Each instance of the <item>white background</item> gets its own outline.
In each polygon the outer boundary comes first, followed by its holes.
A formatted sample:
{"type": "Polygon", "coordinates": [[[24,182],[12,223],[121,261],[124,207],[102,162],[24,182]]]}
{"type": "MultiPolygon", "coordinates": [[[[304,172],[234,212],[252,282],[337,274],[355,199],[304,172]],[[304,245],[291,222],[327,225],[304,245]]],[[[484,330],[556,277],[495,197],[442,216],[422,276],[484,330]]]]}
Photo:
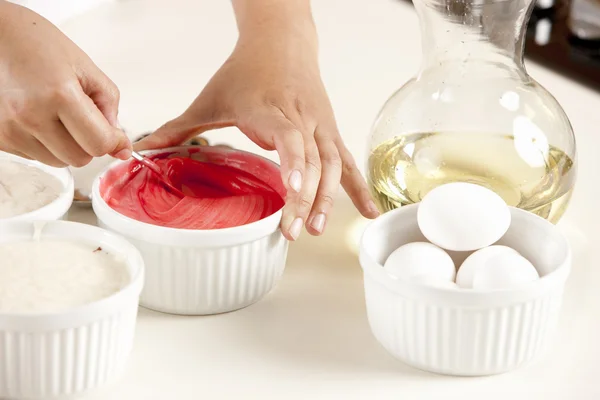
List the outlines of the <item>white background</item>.
{"type": "MultiPolygon", "coordinates": [[[[345,241],[357,216],[346,198],[342,195],[326,236],[318,240],[305,235],[291,247],[287,270],[280,285],[260,303],[232,314],[206,317],[177,317],[141,310],[133,355],[126,376],[110,387],[85,398],[90,400],[275,398],[298,399],[526,399],[600,399],[600,302],[598,294],[600,252],[597,174],[600,170],[597,156],[600,145],[600,98],[598,94],[535,65],[529,65],[529,72],[555,95],[570,116],[577,136],[579,155],[579,178],[570,208],[559,225],[571,241],[574,253],[574,269],[567,288],[559,334],[550,351],[538,362],[515,372],[488,378],[452,378],[416,371],[393,359],[379,346],[369,331],[364,306],[361,271],[351,245],[345,241]]],[[[132,135],[154,129],[184,110],[231,51],[237,35],[229,0],[129,0],[107,3],[62,25],[62,29],[88,53],[120,87],[122,95],[121,121],[132,135]]],[[[416,16],[410,6],[393,0],[320,0],[312,2],[321,38],[322,71],[345,139],[361,166],[365,159],[367,134],[374,117],[388,96],[416,72],[420,58],[420,37],[416,16]]],[[[262,153],[235,129],[208,133],[211,139],[262,153]]],[[[92,214],[75,210],[70,217],[77,220],[93,221],[92,214]]]]}

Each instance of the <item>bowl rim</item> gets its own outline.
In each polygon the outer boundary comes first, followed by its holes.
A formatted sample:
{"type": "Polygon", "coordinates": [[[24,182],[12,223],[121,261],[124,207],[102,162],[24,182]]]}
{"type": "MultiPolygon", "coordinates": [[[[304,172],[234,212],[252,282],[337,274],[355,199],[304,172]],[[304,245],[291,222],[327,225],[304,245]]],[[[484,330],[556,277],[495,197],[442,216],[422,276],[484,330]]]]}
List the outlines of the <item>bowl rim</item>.
{"type": "MultiPolygon", "coordinates": [[[[205,229],[201,230],[166,227],[139,221],[124,215],[111,208],[101,196],[99,187],[102,178],[109,170],[131,160],[116,160],[104,168],[95,178],[92,188],[92,206],[100,223],[113,230],[128,237],[162,245],[206,248],[232,246],[256,240],[279,231],[283,208],[260,220],[247,224],[234,227],[217,229],[205,229]]],[[[186,152],[194,149],[207,150],[207,146],[177,146],[139,152],[143,154],[158,154],[172,152],[186,152]]],[[[262,156],[247,151],[219,147],[219,150],[224,151],[247,154],[269,162],[279,168],[278,164],[262,156]]]]}
{"type": "MultiPolygon", "coordinates": [[[[22,331],[43,331],[78,326],[101,319],[103,315],[108,315],[121,308],[125,302],[129,302],[133,298],[139,298],[143,285],[145,270],[144,261],[139,251],[123,237],[95,226],[71,221],[40,220],[36,221],[13,221],[0,224],[0,231],[12,231],[15,238],[22,237],[21,233],[15,233],[22,229],[36,228],[36,224],[43,224],[41,236],[49,235],[58,240],[65,240],[82,243],[96,243],[110,241],[110,246],[118,250],[112,252],[124,257],[127,267],[130,272],[130,281],[118,291],[108,296],[92,302],[60,310],[45,312],[0,312],[0,331],[12,329],[22,331]]],[[[2,236],[4,240],[0,241],[0,244],[10,242],[11,233],[2,236]]]]}
{"type": "Polygon", "coordinates": [[[0,218],[0,223],[19,221],[31,221],[40,219],[49,220],[57,220],[63,217],[69,210],[73,202],[74,192],[74,179],[71,171],[67,168],[60,168],[49,166],[38,161],[26,159],[12,154],[0,151],[0,161],[6,160],[37,168],[53,176],[59,180],[63,188],[61,192],[57,198],[44,206],[29,212],[6,218],[0,218]]]}
{"type": "Polygon", "coordinates": [[[564,245],[566,250],[564,259],[557,261],[555,269],[541,277],[537,280],[514,288],[493,290],[439,287],[430,286],[391,277],[365,247],[366,237],[374,230],[393,219],[406,218],[414,212],[415,219],[419,203],[401,207],[383,214],[368,225],[361,236],[359,258],[365,277],[375,281],[387,290],[407,297],[424,299],[433,302],[446,302],[462,306],[485,307],[510,303],[525,301],[564,284],[569,275],[571,267],[572,252],[571,247],[567,239],[557,226],[534,214],[518,208],[509,206],[512,215],[518,215],[557,233],[564,245]]]}

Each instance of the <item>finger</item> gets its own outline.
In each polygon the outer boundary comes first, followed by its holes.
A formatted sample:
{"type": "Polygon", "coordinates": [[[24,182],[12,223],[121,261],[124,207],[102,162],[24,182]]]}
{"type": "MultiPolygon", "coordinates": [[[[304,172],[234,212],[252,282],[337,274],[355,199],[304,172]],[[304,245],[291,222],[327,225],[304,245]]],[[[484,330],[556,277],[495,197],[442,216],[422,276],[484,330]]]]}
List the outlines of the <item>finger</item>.
{"type": "Polygon", "coordinates": [[[120,99],[120,93],[118,88],[110,78],[106,75],[92,62],[86,65],[85,71],[78,74],[79,80],[84,93],[94,102],[96,106],[104,116],[111,126],[118,127],[118,110],[120,99]]]}
{"type": "Polygon", "coordinates": [[[353,202],[355,206],[364,217],[369,218],[374,218],[378,216],[379,212],[375,204],[372,199],[370,192],[363,177],[357,167],[354,158],[339,138],[337,145],[342,162],[342,175],[341,184],[353,202]]]}
{"type": "Polygon", "coordinates": [[[284,122],[279,122],[281,128],[273,128],[275,135],[273,138],[273,145],[280,158],[281,172],[282,179],[287,190],[292,195],[296,195],[300,193],[303,186],[305,171],[305,167],[304,140],[301,133],[297,130],[295,126],[288,121],[284,122]]]}
{"type": "MultiPolygon", "coordinates": [[[[287,204],[287,210],[284,210],[284,219],[292,220],[288,234],[295,239],[299,236],[302,227],[306,221],[311,210],[314,202],[321,177],[321,162],[318,148],[313,135],[304,134],[303,138],[304,142],[305,162],[305,168],[303,184],[300,193],[295,194],[293,193],[289,197],[289,201],[287,204]]],[[[287,225],[283,225],[284,230],[287,225]]]]}
{"type": "Polygon", "coordinates": [[[8,134],[4,133],[0,130],[0,153],[3,152],[21,156],[22,153],[20,151],[16,150],[9,145],[8,140],[8,134]]]}
{"type": "Polygon", "coordinates": [[[250,120],[246,120],[241,123],[239,127],[242,132],[260,146],[267,150],[276,150],[279,156],[279,160],[281,172],[281,179],[289,195],[299,193],[302,189],[305,165],[304,148],[304,141],[302,134],[291,121],[280,115],[267,113],[263,115],[255,116],[250,120]]]}
{"type": "Polygon", "coordinates": [[[201,95],[190,108],[180,116],[168,122],[151,134],[134,144],[134,149],[137,151],[157,149],[181,145],[188,140],[209,130],[227,127],[235,125],[235,119],[223,110],[216,110],[214,105],[209,101],[204,99],[201,95]]]}
{"type": "Polygon", "coordinates": [[[50,124],[44,132],[33,132],[32,135],[60,161],[68,165],[76,167],[82,167],[86,165],[92,160],[92,156],[82,149],[73,138],[60,121],[56,121],[50,124]]]}
{"type": "Polygon", "coordinates": [[[24,158],[36,160],[44,164],[55,167],[62,168],[68,165],[56,157],[38,140],[34,137],[25,132],[11,135],[12,140],[5,145],[4,151],[20,156],[24,158]]]}
{"type": "Polygon", "coordinates": [[[128,159],[131,155],[131,142],[123,131],[111,125],[96,105],[93,100],[86,95],[82,90],[75,88],[63,94],[59,100],[58,117],[70,135],[83,150],[92,157],[99,157],[109,154],[115,157],[123,159],[128,159]]]}
{"type": "Polygon", "coordinates": [[[305,182],[305,145],[303,136],[293,123],[283,116],[272,114],[257,115],[240,125],[240,130],[256,142],[258,137],[266,137],[265,142],[257,143],[265,148],[277,150],[280,160],[281,177],[287,192],[286,197],[286,206],[284,207],[281,225],[284,236],[289,240],[297,240],[303,226],[303,218],[297,218],[297,204],[305,182]]]}
{"type": "Polygon", "coordinates": [[[136,151],[149,150],[171,147],[180,145],[189,139],[197,135],[206,130],[196,124],[190,123],[185,119],[181,117],[180,117],[168,122],[162,126],[153,133],[147,136],[136,143],[134,143],[133,147],[136,151]]]}
{"type": "Polygon", "coordinates": [[[10,148],[7,146],[0,146],[0,152],[2,152],[9,153],[22,158],[30,160],[34,160],[32,158],[21,152],[17,150],[10,148]]]}
{"type": "Polygon", "coordinates": [[[336,145],[326,134],[322,134],[318,131],[315,136],[321,160],[322,166],[321,178],[314,204],[307,222],[307,229],[311,234],[316,235],[322,234],[325,228],[328,214],[333,206],[334,198],[337,194],[340,184],[342,173],[342,162],[336,145]]]}
{"type": "Polygon", "coordinates": [[[11,153],[15,155],[24,159],[31,160],[33,160],[34,159],[30,157],[25,154],[18,151],[8,151],[11,153]]]}

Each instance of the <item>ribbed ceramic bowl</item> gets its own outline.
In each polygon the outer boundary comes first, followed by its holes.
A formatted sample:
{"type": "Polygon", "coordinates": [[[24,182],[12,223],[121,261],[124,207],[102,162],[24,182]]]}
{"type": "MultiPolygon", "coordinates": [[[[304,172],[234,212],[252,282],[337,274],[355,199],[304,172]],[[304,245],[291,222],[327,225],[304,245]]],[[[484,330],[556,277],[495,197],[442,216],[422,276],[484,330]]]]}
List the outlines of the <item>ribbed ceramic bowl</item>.
{"type": "Polygon", "coordinates": [[[7,160],[38,168],[47,173],[55,177],[61,182],[63,189],[58,198],[45,206],[31,212],[4,219],[0,218],[0,222],[17,221],[54,220],[63,219],[67,213],[73,202],[74,188],[74,181],[71,172],[66,168],[56,168],[45,165],[36,161],[29,160],[4,152],[0,152],[0,160],[7,160]]]}
{"type": "MultiPolygon", "coordinates": [[[[110,207],[101,196],[100,189],[105,171],[95,180],[92,191],[92,203],[99,225],[124,236],[141,251],[146,267],[146,280],[140,303],[145,307],[167,313],[187,315],[204,315],[228,312],[243,308],[258,301],[274,287],[283,273],[287,255],[288,243],[280,231],[281,210],[259,221],[238,227],[210,230],[196,230],[169,228],[141,222],[122,215],[110,207]]],[[[180,154],[200,153],[210,159],[211,155],[221,157],[226,154],[246,153],[230,149],[199,146],[187,146],[152,151],[145,154],[172,152],[180,154]]],[[[260,163],[261,168],[272,168],[279,174],[277,165],[259,156],[254,156],[260,163]]],[[[112,168],[122,162],[118,161],[108,168],[112,168]]]]}
{"type": "MultiPolygon", "coordinates": [[[[130,283],[114,295],[89,304],[59,312],[32,314],[0,313],[0,399],[43,399],[78,395],[101,386],[119,377],[125,367],[132,349],[139,298],[143,283],[144,270],[142,258],[137,250],[124,239],[97,227],[70,222],[53,221],[46,223],[39,238],[77,241],[100,247],[107,251],[125,257],[131,278],[130,283]]],[[[34,222],[17,221],[0,224],[0,243],[22,240],[31,240],[34,233],[34,222]]]]}
{"type": "Polygon", "coordinates": [[[365,296],[369,322],[374,335],[387,351],[402,361],[417,368],[443,374],[473,376],[497,374],[514,369],[534,359],[545,348],[556,324],[562,300],[563,289],[571,268],[571,254],[568,242],[554,225],[531,213],[511,207],[512,221],[509,230],[498,243],[514,248],[531,261],[541,275],[539,280],[516,289],[486,292],[469,289],[452,289],[423,286],[391,278],[382,266],[393,250],[406,243],[425,240],[417,225],[417,205],[411,205],[386,213],[371,223],[364,233],[361,241],[360,260],[364,274],[365,296]]]}

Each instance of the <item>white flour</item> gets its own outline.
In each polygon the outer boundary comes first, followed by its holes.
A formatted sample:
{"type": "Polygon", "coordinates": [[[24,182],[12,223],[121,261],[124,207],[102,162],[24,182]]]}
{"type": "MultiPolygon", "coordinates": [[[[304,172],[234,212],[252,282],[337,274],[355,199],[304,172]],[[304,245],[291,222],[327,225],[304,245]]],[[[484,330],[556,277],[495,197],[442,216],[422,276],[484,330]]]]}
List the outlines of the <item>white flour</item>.
{"type": "MultiPolygon", "coordinates": [[[[41,241],[23,241],[0,244],[0,312],[18,313],[45,312],[59,311],[93,302],[107,297],[117,292],[130,282],[130,276],[124,261],[115,256],[91,246],[74,242],[42,239],[41,241]]],[[[37,226],[35,236],[40,234],[37,226]]]]}
{"type": "Polygon", "coordinates": [[[63,188],[61,182],[55,177],[35,167],[26,165],[16,162],[0,160],[0,219],[4,218],[8,218],[27,213],[38,209],[50,203],[58,198],[63,188]]]}

